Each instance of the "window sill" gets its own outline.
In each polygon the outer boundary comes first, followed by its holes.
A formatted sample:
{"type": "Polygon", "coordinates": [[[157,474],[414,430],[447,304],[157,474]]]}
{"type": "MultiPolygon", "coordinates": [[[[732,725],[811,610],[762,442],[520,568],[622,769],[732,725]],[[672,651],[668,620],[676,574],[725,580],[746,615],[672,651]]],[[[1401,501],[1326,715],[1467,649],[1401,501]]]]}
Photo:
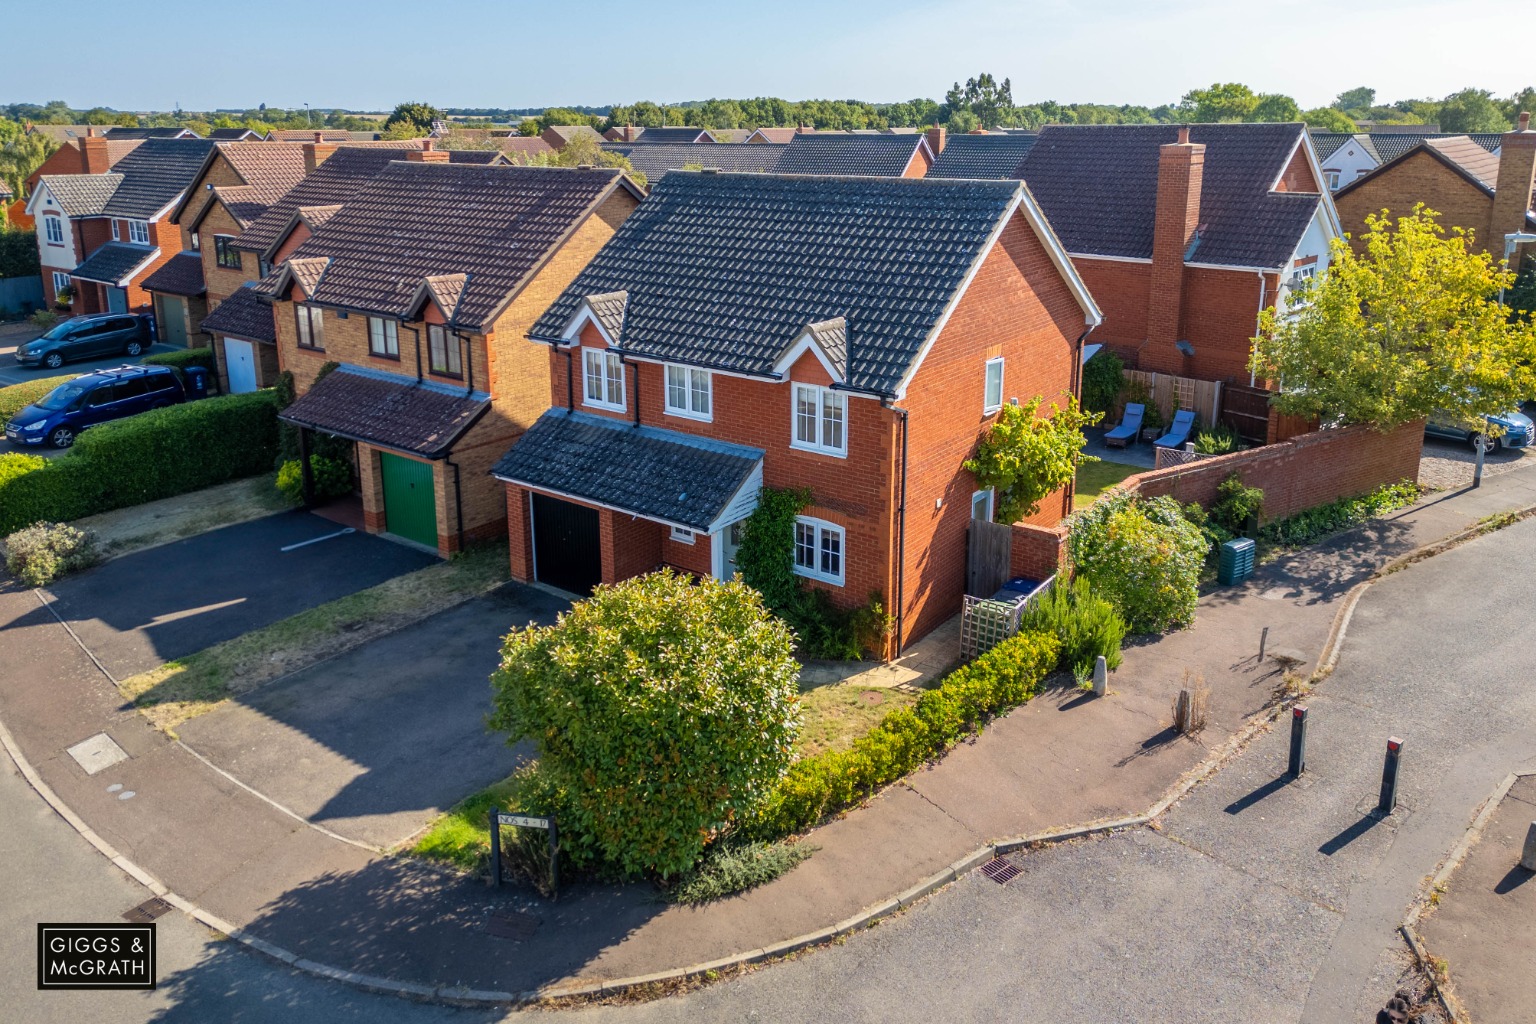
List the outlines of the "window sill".
{"type": "Polygon", "coordinates": [[[324,353],[325,349],[319,346],[307,345],[301,343],[297,343],[296,348],[301,351],[320,353],[324,353]]]}
{"type": "Polygon", "coordinates": [[[462,373],[451,373],[434,369],[429,369],[427,373],[431,376],[447,380],[459,381],[463,381],[464,378],[462,373]]]}
{"type": "Polygon", "coordinates": [[[397,363],[401,360],[399,354],[393,354],[374,352],[370,352],[369,356],[373,358],[397,363]]]}
{"type": "Polygon", "coordinates": [[[581,404],[586,407],[597,409],[610,412],[624,413],[626,410],[626,406],[622,404],[618,405],[584,398],[581,404]]]}
{"type": "Polygon", "coordinates": [[[664,414],[672,417],[691,420],[698,422],[709,423],[713,422],[712,414],[701,414],[690,411],[684,411],[671,408],[664,408],[664,414]]]}
{"type": "Polygon", "coordinates": [[[984,406],[983,413],[984,416],[991,416],[1000,412],[1003,406],[1000,404],[993,406],[984,406]]]}
{"type": "Polygon", "coordinates": [[[844,579],[840,577],[835,577],[812,571],[799,566],[794,566],[794,575],[835,586],[840,588],[844,586],[844,579]]]}
{"type": "Polygon", "coordinates": [[[841,459],[847,459],[847,451],[812,446],[792,441],[789,446],[791,450],[841,459]]]}

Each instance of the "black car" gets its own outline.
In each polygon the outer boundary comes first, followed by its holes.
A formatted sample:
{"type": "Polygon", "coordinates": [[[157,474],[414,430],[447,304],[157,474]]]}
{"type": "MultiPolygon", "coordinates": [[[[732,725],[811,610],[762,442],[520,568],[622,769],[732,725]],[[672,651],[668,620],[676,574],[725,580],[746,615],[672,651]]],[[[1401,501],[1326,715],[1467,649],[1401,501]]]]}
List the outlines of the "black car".
{"type": "Polygon", "coordinates": [[[25,343],[18,348],[15,355],[18,363],[25,366],[43,366],[54,370],[69,361],[124,355],[135,358],[152,345],[150,317],[131,314],[116,313],[76,317],[58,324],[41,337],[25,343]]]}

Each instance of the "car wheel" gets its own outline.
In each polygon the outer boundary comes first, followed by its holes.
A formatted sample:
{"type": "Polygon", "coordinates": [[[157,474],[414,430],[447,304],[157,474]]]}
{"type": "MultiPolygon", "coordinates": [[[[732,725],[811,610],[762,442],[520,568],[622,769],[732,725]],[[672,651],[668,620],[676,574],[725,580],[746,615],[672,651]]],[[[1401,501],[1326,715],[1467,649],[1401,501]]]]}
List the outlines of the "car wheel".
{"type": "Polygon", "coordinates": [[[139,356],[143,351],[143,345],[139,340],[135,339],[129,341],[125,350],[127,356],[134,357],[139,356]]]}
{"type": "Polygon", "coordinates": [[[54,429],[49,435],[49,441],[52,446],[59,449],[66,449],[72,447],[76,436],[74,431],[66,426],[61,426],[54,429]]]}
{"type": "Polygon", "coordinates": [[[56,369],[60,367],[64,364],[64,358],[60,353],[55,351],[48,354],[43,361],[44,365],[50,369],[56,369]]]}
{"type": "Polygon", "coordinates": [[[1484,437],[1485,446],[1484,451],[1484,455],[1493,455],[1499,452],[1503,445],[1501,438],[1497,437],[1482,435],[1473,435],[1471,442],[1474,452],[1477,447],[1479,437],[1484,437]]]}

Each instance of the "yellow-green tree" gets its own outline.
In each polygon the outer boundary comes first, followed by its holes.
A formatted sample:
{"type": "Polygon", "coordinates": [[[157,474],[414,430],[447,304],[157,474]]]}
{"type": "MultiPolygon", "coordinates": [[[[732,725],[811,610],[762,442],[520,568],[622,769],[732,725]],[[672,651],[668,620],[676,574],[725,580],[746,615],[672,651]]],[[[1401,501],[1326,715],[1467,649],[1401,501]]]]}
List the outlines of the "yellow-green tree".
{"type": "Polygon", "coordinates": [[[1049,410],[1049,416],[1039,413],[1044,399],[1038,396],[1021,406],[1005,405],[986,436],[979,442],[976,455],[962,465],[975,476],[978,487],[993,489],[996,521],[1011,524],[1037,512],[1042,499],[1070,484],[1080,463],[1098,461],[1095,457],[1082,455],[1085,439],[1082,428],[1098,423],[1103,414],[1083,411],[1074,397],[1068,395],[1062,407],[1049,410]]]}
{"type": "Polygon", "coordinates": [[[1280,388],[1271,401],[1281,412],[1370,425],[1385,430],[1441,410],[1467,423],[1504,413],[1536,394],[1536,324],[1509,318],[1498,300],[1499,291],[1514,284],[1514,276],[1486,253],[1473,251],[1470,236],[1459,227],[1448,233],[1436,223],[1437,214],[1420,204],[1393,224],[1387,211],[1368,217],[1364,254],[1357,254],[1342,240],[1334,241],[1327,276],[1305,293],[1299,307],[1280,315],[1272,308],[1263,314],[1250,368],[1280,388]]]}

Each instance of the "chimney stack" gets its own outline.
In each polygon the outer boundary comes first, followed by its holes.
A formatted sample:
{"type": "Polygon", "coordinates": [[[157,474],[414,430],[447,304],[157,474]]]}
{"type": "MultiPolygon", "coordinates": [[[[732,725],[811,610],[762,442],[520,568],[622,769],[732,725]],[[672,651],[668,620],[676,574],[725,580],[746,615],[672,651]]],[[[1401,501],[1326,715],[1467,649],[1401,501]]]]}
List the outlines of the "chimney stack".
{"type": "Polygon", "coordinates": [[[936,124],[926,130],[925,134],[930,148],[935,156],[941,154],[945,147],[947,140],[947,130],[942,126],[936,124]]]}
{"type": "Polygon", "coordinates": [[[622,137],[624,142],[633,142],[637,138],[635,127],[631,124],[624,126],[622,133],[622,137]]]}
{"type": "Polygon", "coordinates": [[[106,174],[110,169],[110,160],[108,152],[109,143],[106,137],[95,134],[93,129],[90,134],[78,140],[81,153],[81,174],[106,174]]]}
{"type": "Polygon", "coordinates": [[[1140,361],[1140,369],[1188,375],[1185,355],[1177,347],[1182,327],[1182,298],[1185,257],[1199,227],[1205,145],[1191,143],[1189,127],[1179,127],[1177,142],[1160,146],[1147,320],[1147,344],[1140,361]]]}
{"type": "Polygon", "coordinates": [[[450,155],[448,151],[436,150],[433,139],[424,139],[420,150],[408,150],[405,155],[405,159],[410,162],[435,163],[450,163],[450,155]]]}
{"type": "MultiPolygon", "coordinates": [[[[331,155],[337,150],[338,146],[333,143],[307,142],[302,145],[307,173],[312,173],[331,155]]],[[[317,137],[321,134],[316,132],[317,137]]]]}
{"type": "MultiPolygon", "coordinates": [[[[1530,209],[1533,187],[1536,182],[1536,131],[1531,130],[1529,112],[1519,114],[1517,129],[1501,136],[1498,172],[1488,232],[1483,243],[1496,260],[1504,257],[1505,235],[1526,230],[1526,213],[1530,209]]],[[[1517,267],[1519,252],[1512,267],[1517,267]]]]}

